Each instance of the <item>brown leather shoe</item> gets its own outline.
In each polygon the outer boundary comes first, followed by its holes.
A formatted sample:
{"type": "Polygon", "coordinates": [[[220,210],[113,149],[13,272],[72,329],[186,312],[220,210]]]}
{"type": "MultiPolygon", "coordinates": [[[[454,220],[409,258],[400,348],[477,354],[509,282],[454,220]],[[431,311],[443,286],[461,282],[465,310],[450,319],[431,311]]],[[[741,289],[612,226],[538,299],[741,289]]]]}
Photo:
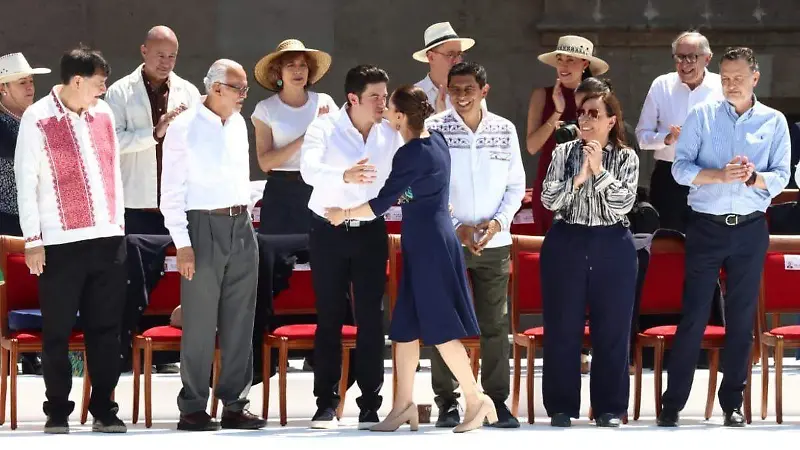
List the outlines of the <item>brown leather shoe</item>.
{"type": "Polygon", "coordinates": [[[267,425],[267,421],[251,413],[247,410],[237,411],[238,412],[228,411],[223,412],[221,423],[222,428],[229,429],[254,430],[263,428],[267,425]]]}
{"type": "Polygon", "coordinates": [[[220,429],[220,424],[212,418],[204,411],[199,411],[190,414],[182,415],[181,416],[177,426],[177,430],[190,431],[216,431],[220,429]]]}

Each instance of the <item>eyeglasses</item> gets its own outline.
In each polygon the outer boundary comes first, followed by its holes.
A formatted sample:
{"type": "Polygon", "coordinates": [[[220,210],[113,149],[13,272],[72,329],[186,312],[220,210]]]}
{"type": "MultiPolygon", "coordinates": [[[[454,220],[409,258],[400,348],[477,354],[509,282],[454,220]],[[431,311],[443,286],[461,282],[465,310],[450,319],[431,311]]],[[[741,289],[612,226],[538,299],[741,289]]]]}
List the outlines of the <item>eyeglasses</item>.
{"type": "Polygon", "coordinates": [[[453,51],[445,53],[443,53],[433,50],[430,51],[432,52],[441,55],[451,60],[456,60],[454,59],[462,58],[465,52],[461,51],[453,51]]]}
{"type": "Polygon", "coordinates": [[[695,54],[673,54],[673,58],[676,63],[681,63],[685,62],[691,64],[695,63],[701,55],[695,54]]]}
{"type": "Polygon", "coordinates": [[[577,112],[577,116],[578,118],[582,118],[584,116],[588,116],[589,120],[595,121],[604,116],[596,109],[590,109],[586,110],[582,109],[578,109],[577,112]]]}
{"type": "Polygon", "coordinates": [[[243,87],[227,84],[228,83],[219,82],[219,84],[226,86],[237,91],[238,91],[240,97],[246,96],[249,90],[249,86],[245,86],[243,87]]]}

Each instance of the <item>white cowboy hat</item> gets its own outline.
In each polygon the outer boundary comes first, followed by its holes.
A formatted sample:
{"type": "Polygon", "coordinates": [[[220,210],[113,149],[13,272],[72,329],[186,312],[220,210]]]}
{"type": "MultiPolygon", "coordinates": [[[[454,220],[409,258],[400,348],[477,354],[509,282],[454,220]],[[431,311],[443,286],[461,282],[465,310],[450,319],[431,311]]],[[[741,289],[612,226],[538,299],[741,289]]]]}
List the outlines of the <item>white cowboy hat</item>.
{"type": "Polygon", "coordinates": [[[22,54],[23,53],[12,53],[0,57],[0,83],[5,83],[17,80],[31,75],[40,74],[47,74],[51,72],[51,70],[46,68],[32,68],[22,54]]]}
{"type": "Polygon", "coordinates": [[[277,84],[277,80],[272,80],[269,75],[269,67],[272,62],[286,52],[306,52],[308,56],[314,59],[316,64],[314,68],[309,67],[308,83],[312,85],[319,81],[330,68],[332,58],[330,54],[319,50],[306,48],[302,42],[296,39],[288,39],[281,42],[278,46],[275,51],[261,58],[257,63],[254,70],[256,80],[263,88],[276,92],[280,90],[277,84]]]}
{"type": "Polygon", "coordinates": [[[556,50],[551,52],[542,54],[538,56],[539,61],[554,67],[557,67],[557,54],[566,55],[584,59],[589,61],[589,68],[593,76],[598,76],[608,71],[609,65],[603,60],[593,55],[593,43],[588,39],[578,36],[567,35],[559,38],[556,50]]]}
{"type": "Polygon", "coordinates": [[[428,61],[426,54],[430,49],[446,42],[457,41],[461,41],[461,51],[465,51],[474,46],[475,42],[472,38],[460,38],[453,29],[449,22],[441,22],[429,26],[424,33],[425,48],[416,52],[412,56],[416,61],[427,63],[428,61]]]}

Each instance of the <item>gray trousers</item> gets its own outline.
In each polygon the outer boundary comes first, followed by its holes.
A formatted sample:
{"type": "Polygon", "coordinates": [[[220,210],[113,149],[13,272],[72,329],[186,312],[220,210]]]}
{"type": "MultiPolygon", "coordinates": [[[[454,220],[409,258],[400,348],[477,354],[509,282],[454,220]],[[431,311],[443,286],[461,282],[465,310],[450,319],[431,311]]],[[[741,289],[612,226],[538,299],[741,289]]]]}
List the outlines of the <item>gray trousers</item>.
{"type": "Polygon", "coordinates": [[[253,367],[252,339],[255,313],[258,275],[258,250],[251,221],[247,213],[234,217],[214,215],[201,211],[189,211],[187,215],[189,232],[195,257],[195,273],[192,281],[182,278],[181,289],[182,329],[180,371],[183,386],[177,400],[180,413],[184,415],[206,410],[209,396],[209,383],[217,336],[221,353],[221,371],[215,393],[222,402],[226,411],[240,411],[248,406],[247,396],[252,383],[253,367]]]}

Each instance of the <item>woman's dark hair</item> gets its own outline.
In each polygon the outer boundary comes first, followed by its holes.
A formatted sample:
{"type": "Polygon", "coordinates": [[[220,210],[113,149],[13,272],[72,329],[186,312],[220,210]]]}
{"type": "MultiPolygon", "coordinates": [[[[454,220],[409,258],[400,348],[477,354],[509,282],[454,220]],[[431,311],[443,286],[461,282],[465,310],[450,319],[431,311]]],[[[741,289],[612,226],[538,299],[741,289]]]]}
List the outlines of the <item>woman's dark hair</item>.
{"type": "Polygon", "coordinates": [[[69,51],[62,56],[60,63],[60,77],[63,84],[69,84],[73,77],[78,76],[88,78],[100,73],[107,77],[110,75],[110,66],[100,52],[81,45],[78,47],[69,51]]]}
{"type": "Polygon", "coordinates": [[[273,85],[276,86],[278,91],[283,90],[283,85],[279,86],[277,84],[278,80],[282,80],[282,71],[283,67],[299,55],[303,55],[308,67],[308,78],[305,88],[307,89],[311,84],[311,76],[317,72],[317,60],[309,55],[307,52],[295,51],[287,51],[271,61],[267,68],[267,81],[273,85]]]}
{"type": "Polygon", "coordinates": [[[588,77],[583,80],[575,90],[575,94],[598,94],[612,92],[613,90],[610,80],[593,77],[588,77]]]}
{"type": "Polygon", "coordinates": [[[616,117],[616,121],[609,133],[609,141],[619,147],[627,147],[623,122],[622,108],[620,102],[612,90],[600,93],[589,93],[583,100],[581,106],[591,99],[600,99],[604,103],[607,115],[616,117]]]}
{"type": "Polygon", "coordinates": [[[433,107],[429,104],[427,95],[421,88],[411,85],[403,85],[395,90],[392,94],[391,101],[397,111],[406,115],[408,120],[408,124],[411,129],[418,132],[422,132],[424,128],[424,122],[434,111],[433,107]]]}

